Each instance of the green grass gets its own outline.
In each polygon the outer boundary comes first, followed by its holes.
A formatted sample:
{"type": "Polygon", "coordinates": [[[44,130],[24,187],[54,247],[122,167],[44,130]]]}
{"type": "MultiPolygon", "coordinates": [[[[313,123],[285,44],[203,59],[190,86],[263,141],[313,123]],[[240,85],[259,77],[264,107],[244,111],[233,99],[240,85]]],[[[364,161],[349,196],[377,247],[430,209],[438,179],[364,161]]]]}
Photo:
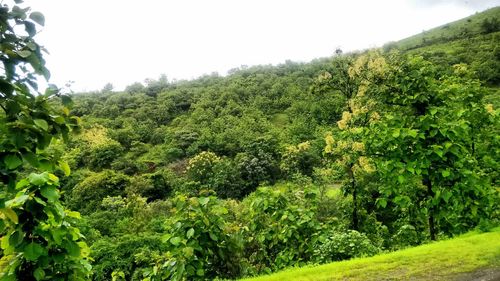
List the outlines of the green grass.
{"type": "Polygon", "coordinates": [[[490,267],[500,267],[500,227],[493,232],[485,233],[470,233],[453,239],[424,245],[395,252],[372,257],[332,263],[319,266],[292,269],[265,276],[244,280],[251,281],[297,280],[449,280],[458,274],[490,267]]]}
{"type": "Polygon", "coordinates": [[[443,25],[410,37],[406,38],[395,43],[400,50],[407,50],[419,47],[423,44],[433,44],[441,42],[445,42],[477,35],[482,32],[481,23],[486,19],[498,18],[500,15],[500,7],[495,7],[460,20],[443,25]]]}

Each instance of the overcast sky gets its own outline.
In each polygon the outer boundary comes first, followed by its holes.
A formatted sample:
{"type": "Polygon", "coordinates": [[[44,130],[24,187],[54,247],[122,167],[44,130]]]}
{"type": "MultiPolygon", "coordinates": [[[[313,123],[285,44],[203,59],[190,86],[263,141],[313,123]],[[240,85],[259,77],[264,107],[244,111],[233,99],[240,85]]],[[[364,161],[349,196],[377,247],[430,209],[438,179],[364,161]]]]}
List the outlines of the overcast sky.
{"type": "Polygon", "coordinates": [[[211,0],[36,0],[25,0],[26,5],[45,14],[46,25],[37,37],[38,41],[48,49],[51,54],[46,56],[47,64],[52,73],[51,83],[62,85],[71,80],[75,82],[72,88],[77,91],[101,89],[108,81],[119,90],[136,81],[143,82],[145,78],[156,78],[165,73],[169,79],[189,79],[214,72],[224,74],[230,69],[241,65],[278,64],[288,60],[306,62],[316,58],[330,56],[338,46],[346,51],[379,46],[389,41],[395,41],[500,4],[500,0],[344,0],[340,1],[330,0],[211,0]]]}

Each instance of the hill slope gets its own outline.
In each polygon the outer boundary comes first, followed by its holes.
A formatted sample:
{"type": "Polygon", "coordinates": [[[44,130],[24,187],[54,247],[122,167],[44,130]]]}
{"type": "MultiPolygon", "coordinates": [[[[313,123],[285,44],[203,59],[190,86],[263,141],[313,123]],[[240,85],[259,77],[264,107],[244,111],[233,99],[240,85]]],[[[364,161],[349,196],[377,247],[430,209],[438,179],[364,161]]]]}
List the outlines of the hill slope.
{"type": "Polygon", "coordinates": [[[315,267],[309,267],[285,271],[271,275],[245,280],[252,281],[297,280],[415,280],[459,280],[463,278],[465,273],[487,268],[497,268],[494,273],[498,273],[500,262],[500,228],[496,232],[477,234],[470,234],[449,240],[420,246],[379,256],[332,263],[315,267]]]}
{"type": "Polygon", "coordinates": [[[437,44],[454,40],[472,37],[482,34],[496,32],[500,26],[499,25],[498,18],[500,18],[500,7],[495,7],[459,20],[454,22],[448,23],[416,35],[411,36],[394,43],[400,50],[408,50],[418,48],[426,45],[437,44]],[[485,21],[489,21],[489,25],[485,26],[485,21]]]}

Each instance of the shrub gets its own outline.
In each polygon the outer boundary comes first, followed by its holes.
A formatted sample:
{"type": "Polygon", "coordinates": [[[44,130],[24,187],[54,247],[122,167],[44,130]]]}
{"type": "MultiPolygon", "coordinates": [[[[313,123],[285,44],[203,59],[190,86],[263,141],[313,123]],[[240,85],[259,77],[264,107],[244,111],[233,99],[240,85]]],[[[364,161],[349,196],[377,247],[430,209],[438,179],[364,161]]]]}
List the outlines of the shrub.
{"type": "Polygon", "coordinates": [[[379,251],[365,235],[354,230],[349,230],[347,231],[333,231],[328,237],[324,243],[320,244],[317,247],[315,251],[318,261],[325,263],[327,262],[344,260],[359,257],[371,256],[377,254],[379,251]]]}
{"type": "Polygon", "coordinates": [[[166,225],[169,229],[167,234],[162,238],[169,251],[165,258],[157,260],[158,266],[147,274],[151,280],[200,280],[213,279],[217,277],[226,278],[234,278],[239,276],[241,271],[241,264],[240,259],[243,245],[240,234],[240,228],[227,222],[229,211],[221,200],[214,197],[196,197],[188,198],[184,196],[179,196],[174,199],[176,203],[176,215],[167,221],[166,225]]]}

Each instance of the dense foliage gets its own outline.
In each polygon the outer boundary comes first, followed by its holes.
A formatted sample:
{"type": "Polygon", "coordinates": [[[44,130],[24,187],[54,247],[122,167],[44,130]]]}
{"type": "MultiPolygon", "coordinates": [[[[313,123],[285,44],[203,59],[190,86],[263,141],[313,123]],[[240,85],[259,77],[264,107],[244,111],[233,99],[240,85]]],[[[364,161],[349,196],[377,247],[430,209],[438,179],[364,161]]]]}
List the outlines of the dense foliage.
{"type": "Polygon", "coordinates": [[[408,40],[380,50],[346,54],[337,49],[335,56],[306,63],[287,62],[277,66],[240,67],[224,77],[217,74],[207,75],[191,81],[169,81],[166,76],[132,84],[123,92],[114,92],[111,84],[99,92],[75,94],[70,117],[67,97],[49,89],[46,95],[30,95],[20,81],[6,75],[1,82],[24,94],[9,95],[9,87],[2,88],[2,137],[1,149],[2,194],[2,261],[19,252],[23,271],[37,279],[54,278],[44,259],[43,275],[33,265],[44,257],[60,262],[54,251],[69,255],[63,265],[84,275],[88,269],[74,266],[70,261],[86,265],[86,248],[80,238],[86,236],[93,262],[92,280],[198,280],[252,276],[285,268],[372,255],[454,235],[478,227],[484,230],[500,222],[498,181],[499,161],[498,78],[500,57],[495,46],[500,37],[488,10],[487,22],[482,25],[471,19],[478,32],[446,36],[433,35],[433,41],[409,46],[408,40]],[[50,224],[42,231],[24,235],[31,217],[38,214],[50,224]],[[81,133],[67,139],[68,131],[81,120],[81,133]],[[74,212],[66,211],[58,201],[60,196],[67,207],[82,213],[83,220],[74,212]],[[475,41],[474,52],[461,52],[470,45],[470,39],[475,41]],[[59,228],[48,237],[43,236],[50,227],[59,228]],[[49,140],[60,136],[68,140],[64,143],[49,140]],[[82,235],[73,225],[77,222],[82,235]]]}

